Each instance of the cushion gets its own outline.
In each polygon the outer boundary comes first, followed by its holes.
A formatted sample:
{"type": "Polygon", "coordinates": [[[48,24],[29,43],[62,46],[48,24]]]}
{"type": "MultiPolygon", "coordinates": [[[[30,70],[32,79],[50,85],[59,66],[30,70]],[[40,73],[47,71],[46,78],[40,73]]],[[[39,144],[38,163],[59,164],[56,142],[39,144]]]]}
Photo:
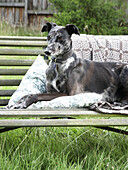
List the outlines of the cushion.
{"type": "Polygon", "coordinates": [[[39,55],[27,72],[23,78],[18,88],[14,93],[9,101],[8,105],[11,106],[9,105],[14,105],[19,99],[28,94],[31,94],[42,93],[46,92],[45,74],[45,72],[48,66],[42,57],[39,55]]]}
{"type": "Polygon", "coordinates": [[[28,107],[30,109],[34,109],[51,108],[75,108],[88,107],[94,103],[100,102],[102,98],[102,95],[100,94],[95,93],[91,93],[87,92],[89,93],[83,93],[71,96],[67,96],[59,97],[50,101],[41,101],[40,103],[40,101],[28,107]]]}

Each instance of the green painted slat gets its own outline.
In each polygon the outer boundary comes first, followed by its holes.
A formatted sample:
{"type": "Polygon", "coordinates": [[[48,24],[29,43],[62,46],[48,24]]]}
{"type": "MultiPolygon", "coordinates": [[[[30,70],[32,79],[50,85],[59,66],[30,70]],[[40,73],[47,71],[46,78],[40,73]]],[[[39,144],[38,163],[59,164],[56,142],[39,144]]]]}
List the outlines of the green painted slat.
{"type": "Polygon", "coordinates": [[[0,96],[11,96],[15,91],[16,90],[0,90],[0,96]]]}
{"type": "Polygon", "coordinates": [[[29,69],[0,69],[0,75],[25,75],[28,70],[29,69]]]}
{"type": "Polygon", "coordinates": [[[42,49],[43,50],[37,49],[0,49],[0,55],[11,55],[15,56],[13,55],[24,56],[33,56],[44,55],[44,50],[42,49]]]}
{"type": "Polygon", "coordinates": [[[3,79],[5,80],[0,80],[0,86],[18,86],[20,84],[21,80],[19,79],[3,79]]]}
{"type": "Polygon", "coordinates": [[[34,60],[0,60],[0,66],[31,66],[33,64],[34,60]]]}
{"type": "Polygon", "coordinates": [[[45,37],[38,37],[24,36],[0,36],[0,40],[13,40],[13,41],[17,40],[22,41],[22,40],[27,41],[45,41],[48,39],[45,37]]]}
{"type": "Polygon", "coordinates": [[[22,47],[46,47],[47,46],[47,42],[45,41],[17,41],[11,40],[13,41],[5,40],[7,41],[3,40],[0,40],[0,46],[7,46],[22,47]]]}

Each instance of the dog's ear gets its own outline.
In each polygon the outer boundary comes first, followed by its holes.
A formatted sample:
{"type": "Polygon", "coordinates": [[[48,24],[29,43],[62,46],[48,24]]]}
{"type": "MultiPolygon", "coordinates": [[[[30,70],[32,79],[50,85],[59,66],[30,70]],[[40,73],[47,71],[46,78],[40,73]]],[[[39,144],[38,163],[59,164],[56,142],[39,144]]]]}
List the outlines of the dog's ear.
{"type": "Polygon", "coordinates": [[[42,27],[41,32],[48,32],[49,34],[49,32],[53,27],[57,26],[57,24],[48,22],[42,27]]]}
{"type": "Polygon", "coordinates": [[[66,27],[65,27],[69,35],[72,35],[74,33],[80,35],[78,28],[74,25],[70,24],[67,24],[66,27]]]}

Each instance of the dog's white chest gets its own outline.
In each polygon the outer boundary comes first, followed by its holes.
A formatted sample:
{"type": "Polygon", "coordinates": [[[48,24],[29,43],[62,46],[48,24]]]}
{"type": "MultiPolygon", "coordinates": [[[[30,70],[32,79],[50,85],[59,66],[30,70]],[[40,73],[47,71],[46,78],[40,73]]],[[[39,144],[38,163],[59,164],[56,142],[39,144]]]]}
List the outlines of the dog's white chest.
{"type": "Polygon", "coordinates": [[[72,62],[74,62],[75,59],[72,57],[70,58],[69,58],[64,62],[66,63],[62,64],[62,67],[63,71],[67,70],[70,66],[72,62]]]}
{"type": "Polygon", "coordinates": [[[54,88],[56,91],[60,92],[60,91],[57,86],[57,78],[53,79],[53,81],[51,83],[51,84],[54,88]]]}
{"type": "Polygon", "coordinates": [[[69,68],[72,62],[74,62],[74,58],[72,57],[70,58],[69,58],[65,61],[62,63],[57,63],[51,62],[48,69],[47,69],[46,73],[47,87],[48,91],[51,91],[50,88],[54,88],[57,92],[64,91],[64,85],[66,81],[68,75],[68,71],[67,71],[69,68]]]}

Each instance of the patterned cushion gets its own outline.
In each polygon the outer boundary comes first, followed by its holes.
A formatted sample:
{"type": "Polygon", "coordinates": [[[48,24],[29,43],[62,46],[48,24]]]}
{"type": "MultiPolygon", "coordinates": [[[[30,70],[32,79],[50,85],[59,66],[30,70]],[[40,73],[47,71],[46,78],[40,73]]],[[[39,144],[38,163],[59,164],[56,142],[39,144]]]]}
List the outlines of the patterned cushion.
{"type": "Polygon", "coordinates": [[[102,95],[100,94],[95,93],[91,93],[87,92],[89,93],[83,93],[72,96],[67,96],[59,97],[50,101],[43,101],[35,103],[28,107],[30,109],[34,109],[51,108],[75,108],[84,107],[88,107],[94,103],[100,102],[102,98],[102,95]]]}
{"type": "Polygon", "coordinates": [[[28,94],[34,94],[46,92],[45,74],[45,72],[48,66],[47,65],[43,58],[39,55],[35,61],[29,69],[25,76],[23,78],[18,88],[14,93],[9,101],[8,106],[9,104],[9,106],[14,104],[22,97],[28,94]]]}

